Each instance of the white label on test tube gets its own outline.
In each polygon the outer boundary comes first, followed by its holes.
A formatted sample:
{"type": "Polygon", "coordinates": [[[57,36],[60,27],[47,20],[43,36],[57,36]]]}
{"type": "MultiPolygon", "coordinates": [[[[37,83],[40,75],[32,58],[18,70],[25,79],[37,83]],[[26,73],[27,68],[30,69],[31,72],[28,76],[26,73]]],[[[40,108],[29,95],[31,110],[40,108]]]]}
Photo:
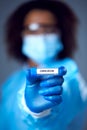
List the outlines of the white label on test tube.
{"type": "Polygon", "coordinates": [[[58,74],[58,68],[40,68],[42,69],[37,69],[37,74],[58,74]]]}

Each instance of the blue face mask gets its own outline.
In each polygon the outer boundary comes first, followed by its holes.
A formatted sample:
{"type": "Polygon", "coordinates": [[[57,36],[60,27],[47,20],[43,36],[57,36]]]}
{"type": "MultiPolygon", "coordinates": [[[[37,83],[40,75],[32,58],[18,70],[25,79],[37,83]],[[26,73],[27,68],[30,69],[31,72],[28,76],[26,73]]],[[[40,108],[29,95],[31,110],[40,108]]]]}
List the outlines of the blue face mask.
{"type": "Polygon", "coordinates": [[[54,61],[55,58],[58,53],[62,50],[63,50],[63,45],[60,40],[60,39],[57,34],[49,34],[43,35],[45,34],[41,34],[37,35],[27,35],[23,37],[23,40],[22,53],[26,56],[31,59],[36,63],[41,64],[46,64],[54,61]]]}

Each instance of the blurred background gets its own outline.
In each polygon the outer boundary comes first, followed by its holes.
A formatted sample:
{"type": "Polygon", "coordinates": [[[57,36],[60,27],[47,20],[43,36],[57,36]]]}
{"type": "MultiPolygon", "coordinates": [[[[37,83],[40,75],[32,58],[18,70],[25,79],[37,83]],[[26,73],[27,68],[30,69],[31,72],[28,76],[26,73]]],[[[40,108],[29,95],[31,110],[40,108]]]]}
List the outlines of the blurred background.
{"type": "MultiPolygon", "coordinates": [[[[5,44],[5,36],[4,32],[5,34],[4,28],[5,28],[4,26],[7,19],[10,14],[22,3],[26,1],[29,1],[27,0],[0,0],[0,84],[1,86],[3,82],[14,72],[19,69],[22,65],[13,59],[10,59],[7,54],[6,52],[6,48],[4,42],[5,44]]],[[[87,81],[87,72],[86,68],[87,64],[87,43],[86,45],[87,39],[87,0],[62,0],[65,2],[72,8],[78,17],[80,21],[79,26],[77,38],[78,48],[79,46],[78,50],[75,55],[75,59],[79,67],[81,73],[85,80],[87,81]]]]}

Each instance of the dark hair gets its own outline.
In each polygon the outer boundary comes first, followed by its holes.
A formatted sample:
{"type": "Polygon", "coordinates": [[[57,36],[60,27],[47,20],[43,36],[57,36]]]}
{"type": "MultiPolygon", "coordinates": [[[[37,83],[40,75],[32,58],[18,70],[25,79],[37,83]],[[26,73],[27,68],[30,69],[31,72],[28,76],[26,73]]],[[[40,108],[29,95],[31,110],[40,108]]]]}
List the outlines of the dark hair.
{"type": "Polygon", "coordinates": [[[6,24],[6,42],[9,55],[12,56],[21,61],[26,61],[27,59],[27,57],[23,55],[21,51],[22,45],[22,40],[21,33],[23,28],[23,24],[26,14],[30,11],[34,9],[38,9],[45,10],[49,11],[55,15],[58,21],[61,32],[61,39],[64,45],[64,50],[58,55],[59,59],[62,59],[66,57],[72,57],[74,52],[75,51],[77,47],[76,42],[76,32],[78,20],[76,16],[70,7],[68,7],[68,5],[63,2],[58,1],[54,0],[32,0],[34,1],[30,1],[23,4],[17,9],[13,13],[9,18],[6,24]]]}

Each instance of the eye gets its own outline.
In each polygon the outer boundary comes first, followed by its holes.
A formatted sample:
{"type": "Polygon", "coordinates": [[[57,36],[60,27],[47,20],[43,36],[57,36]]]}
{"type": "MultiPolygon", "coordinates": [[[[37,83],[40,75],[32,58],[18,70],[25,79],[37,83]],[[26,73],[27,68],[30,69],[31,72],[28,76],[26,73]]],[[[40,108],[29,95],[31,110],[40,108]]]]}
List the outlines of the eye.
{"type": "Polygon", "coordinates": [[[24,34],[37,34],[40,30],[40,25],[36,23],[34,23],[24,26],[24,34]]]}
{"type": "Polygon", "coordinates": [[[28,27],[30,31],[36,31],[40,28],[39,24],[35,23],[31,24],[28,26],[28,27]]]}
{"type": "Polygon", "coordinates": [[[51,33],[56,32],[56,29],[54,28],[48,28],[47,27],[46,32],[51,33]]]}

